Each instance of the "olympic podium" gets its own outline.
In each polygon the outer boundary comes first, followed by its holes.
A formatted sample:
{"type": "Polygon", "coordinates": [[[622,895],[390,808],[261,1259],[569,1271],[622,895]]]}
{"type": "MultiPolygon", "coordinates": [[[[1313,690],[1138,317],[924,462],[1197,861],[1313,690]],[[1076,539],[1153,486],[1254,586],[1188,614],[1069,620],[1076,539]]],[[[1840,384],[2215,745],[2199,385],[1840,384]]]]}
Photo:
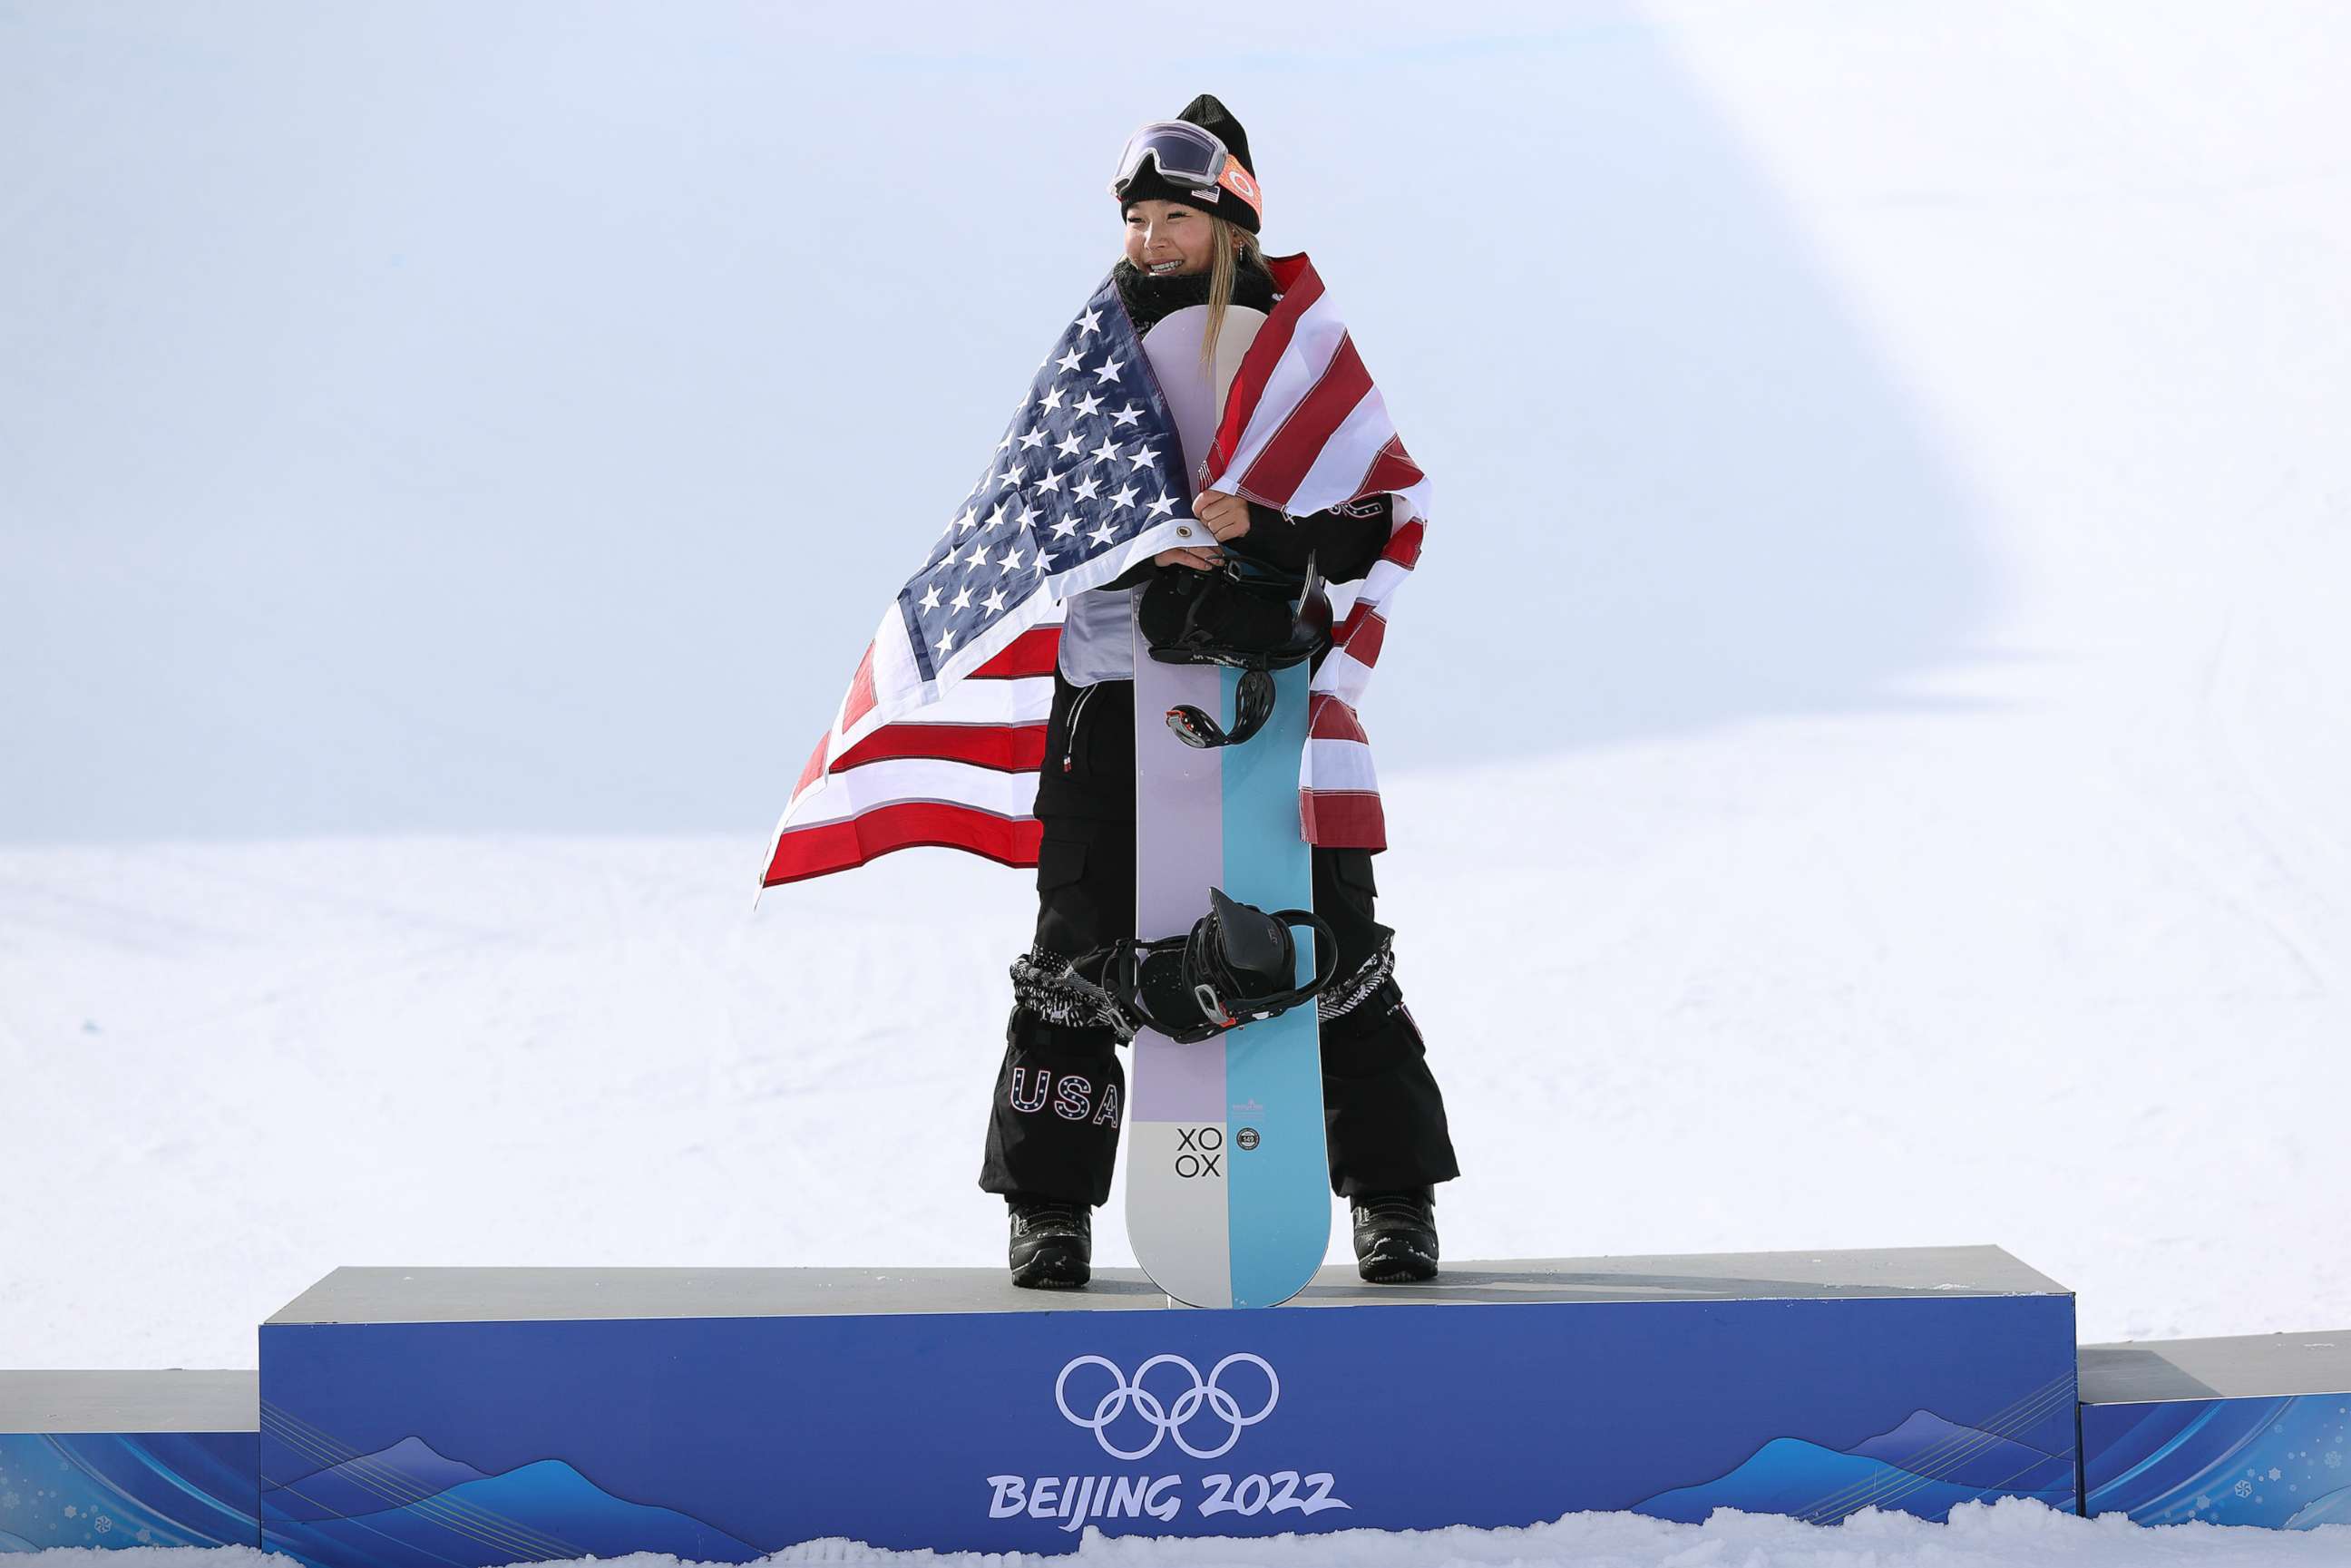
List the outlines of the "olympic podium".
{"type": "Polygon", "coordinates": [[[257,1542],[257,1376],[253,1371],[0,1371],[0,1552],[68,1547],[253,1545],[257,1542]]]}
{"type": "Polygon", "coordinates": [[[2207,1522],[2297,1529],[2351,1522],[2351,1331],[2085,1345],[2080,1354],[2085,1513],[2121,1512],[2142,1523],[2207,1522]]]}
{"type": "Polygon", "coordinates": [[[1586,1508],[1697,1521],[1719,1505],[1830,1522],[1870,1506],[1939,1519],[1959,1501],[2014,1495],[2086,1513],[2296,1529],[2351,1521],[2351,1332],[2084,1346],[2075,1354],[2071,1294],[1994,1247],[1458,1264],[1426,1289],[1369,1288],[1331,1270],[1292,1307],[1270,1312],[1174,1311],[1138,1274],[1113,1270],[1074,1296],[1013,1291],[996,1270],[341,1269],[262,1326],[259,1372],[0,1372],[0,1547],[263,1544],[319,1568],[467,1567],[652,1551],[698,1561],[744,1561],[813,1537],[981,1551],[1073,1549],[1083,1532],[1250,1535],[1342,1529],[1526,1524],[1586,1508]]]}
{"type": "Polygon", "coordinates": [[[803,1540],[844,1536],[897,1549],[1074,1550],[1083,1532],[1248,1535],[1345,1529],[1522,1525],[1591,1508],[1698,1521],[1719,1504],[1831,1521],[1868,1505],[1939,1518],[1961,1500],[2021,1494],[2071,1511],[2076,1502],[2074,1317],[2072,1295],[1996,1247],[1457,1264],[1429,1288],[1367,1287],[1330,1270],[1292,1306],[1270,1312],[1175,1310],[1137,1274],[1111,1270],[1082,1294],[1018,1292],[996,1270],[342,1269],[261,1327],[260,1541],[318,1568],[441,1568],[652,1551],[691,1560],[745,1561],[803,1540]]]}

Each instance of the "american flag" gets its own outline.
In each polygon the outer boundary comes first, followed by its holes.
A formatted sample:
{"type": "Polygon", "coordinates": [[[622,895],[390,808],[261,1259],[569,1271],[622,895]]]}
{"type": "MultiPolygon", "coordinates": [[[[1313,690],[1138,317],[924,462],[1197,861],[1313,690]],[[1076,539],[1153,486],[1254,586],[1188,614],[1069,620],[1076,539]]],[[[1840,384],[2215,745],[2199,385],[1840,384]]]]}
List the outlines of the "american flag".
{"type": "MultiPolygon", "coordinates": [[[[1107,276],[1047,356],[979,478],[883,617],[830,727],[804,768],[777,830],[761,885],[771,886],[852,868],[894,850],[925,844],[960,849],[1015,866],[1034,865],[1040,829],[1032,813],[1065,600],[1117,578],[1141,560],[1194,538],[1182,454],[1168,411],[1113,280],[1107,276]]],[[[1334,587],[1334,643],[1314,676],[1301,784],[1301,832],[1314,845],[1384,848],[1384,825],[1370,752],[1356,709],[1383,643],[1387,608],[1418,559],[1427,491],[1306,255],[1267,258],[1281,297],[1238,369],[1205,469],[1206,485],[1301,517],[1387,491],[1395,495],[1391,534],[1380,559],[1363,582],[1334,587]]]]}

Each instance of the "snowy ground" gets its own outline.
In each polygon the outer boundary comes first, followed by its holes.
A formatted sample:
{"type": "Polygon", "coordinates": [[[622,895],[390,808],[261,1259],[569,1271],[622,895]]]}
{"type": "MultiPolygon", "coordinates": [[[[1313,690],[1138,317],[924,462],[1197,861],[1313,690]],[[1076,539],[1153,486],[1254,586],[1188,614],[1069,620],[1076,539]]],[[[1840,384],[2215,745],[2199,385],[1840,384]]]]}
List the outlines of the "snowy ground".
{"type": "MultiPolygon", "coordinates": [[[[1468,1174],[1443,1203],[1455,1258],[1998,1241],[2078,1290],[2088,1339],[2335,1327],[2351,1323],[2351,1271],[2337,1239],[2351,1166],[2339,1124],[2347,1085],[2340,885],[2264,878],[2234,802],[2205,806],[2195,745],[2125,771],[2070,715],[1980,708],[1952,716],[1792,721],[1689,743],[1632,745],[1523,768],[1393,781],[1401,840],[1381,868],[1406,984],[1447,1086],[1468,1174]],[[1563,885],[1558,929],[1493,967],[1563,885]]],[[[11,1191],[45,1196],[6,1211],[0,1325],[16,1365],[251,1365],[253,1323],[339,1263],[991,1263],[1001,1255],[1000,1213],[972,1184],[1004,1009],[1003,967],[1027,917],[1024,878],[930,851],[747,904],[759,841],[744,840],[403,840],[0,850],[0,1022],[9,1051],[11,1191]]],[[[1126,1256],[1115,1206],[1103,1216],[1101,1252],[1126,1256]]]]}
{"type": "MultiPolygon", "coordinates": [[[[1719,6],[1691,2],[1437,27],[1426,47],[1350,52],[1343,66],[1416,105],[1393,145],[1426,233],[1485,235],[1486,293],[1365,239],[1328,133],[1329,75],[1291,85],[1316,29],[1290,20],[1214,83],[1193,58],[1065,100],[1074,59],[955,54],[745,36],[688,147],[646,142],[658,114],[590,126],[576,191],[555,152],[403,165],[406,133],[336,141],[344,49],[376,119],[463,143],[589,125],[598,48],[650,58],[655,94],[704,79],[693,36],[568,35],[549,73],[444,73],[428,30],[471,28],[464,8],[418,8],[413,34],[249,28],[325,66],[282,70],[134,9],[89,7],[68,43],[0,12],[0,129],[49,152],[0,164],[0,1366],[251,1366],[253,1324],[337,1263],[993,1264],[1001,1220],[972,1184],[1012,955],[1030,908],[1020,875],[925,851],[747,905],[766,827],[916,529],[777,530],[774,500],[860,519],[873,467],[934,491],[966,476],[967,439],[902,454],[875,409],[970,438],[1091,267],[1043,203],[1002,324],[976,315],[920,402],[873,299],[928,285],[912,263],[951,189],[898,185],[936,114],[1030,110],[1077,140],[1215,85],[1301,178],[1292,232],[1338,279],[1443,506],[1365,716],[1383,745],[1395,845],[1379,867],[1405,986],[1449,1097],[1467,1174],[1440,1208],[1454,1258],[1997,1242],[2077,1290],[2085,1340],[2351,1327],[2351,621],[2349,15],[2329,5],[1719,6]],[[658,234],[560,228],[618,169],[624,206],[770,136],[763,48],[802,69],[842,47],[830,244],[878,258],[857,288],[804,237],[694,228],[748,209],[678,188],[658,234]],[[143,225],[209,223],[295,146],[326,148],[269,199],[337,220],[206,228],[198,267],[143,225]],[[64,80],[180,116],[166,137],[40,89],[64,80]],[[801,280],[808,319],[744,314],[776,274],[801,280]],[[609,306],[661,288],[680,301],[639,340],[609,306]],[[1479,312],[1493,296],[1541,299],[1502,347],[1479,312]],[[251,111],[230,158],[203,141],[231,103],[251,111]],[[640,557],[649,517],[677,515],[661,572],[640,557]],[[269,310],[276,347],[227,350],[269,310]],[[565,97],[509,115],[507,84],[565,97]],[[1557,173],[1530,187],[1509,147],[1557,173]]],[[[1095,1542],[1116,1562],[1906,1564],[2343,1562],[2351,1542],[2089,1524],[2006,1507],[1930,1526],[1578,1518],[1536,1531],[1258,1547],[1095,1542]]],[[[1126,1260],[1114,1205],[1099,1251],[1126,1260]]]]}
{"type": "MultiPolygon", "coordinates": [[[[1051,1568],[1064,1564],[1116,1564],[1144,1568],[2163,1568],[2177,1563],[2206,1568],[2293,1568],[2351,1561],[2351,1529],[2337,1527],[2294,1534],[2196,1524],[2146,1531],[2118,1518],[2085,1521],[2016,1499],[1991,1505],[1961,1505],[1947,1526],[1868,1510],[1828,1528],[1722,1510],[1703,1525],[1673,1524],[1625,1514],[1580,1514],[1527,1529],[1401,1533],[1358,1531],[1252,1542],[1111,1539],[1089,1530],[1082,1548],[1070,1555],[888,1552],[841,1542],[814,1542],[764,1560],[776,1564],[891,1564],[904,1568],[1051,1568]]],[[[287,1560],[244,1549],[143,1551],[139,1568],[283,1568],[287,1560]]],[[[32,1556],[37,1568],[120,1568],[118,1552],[58,1548],[32,1556]]],[[[604,1568],[668,1568],[676,1559],[640,1555],[603,1561],[604,1568]]]]}

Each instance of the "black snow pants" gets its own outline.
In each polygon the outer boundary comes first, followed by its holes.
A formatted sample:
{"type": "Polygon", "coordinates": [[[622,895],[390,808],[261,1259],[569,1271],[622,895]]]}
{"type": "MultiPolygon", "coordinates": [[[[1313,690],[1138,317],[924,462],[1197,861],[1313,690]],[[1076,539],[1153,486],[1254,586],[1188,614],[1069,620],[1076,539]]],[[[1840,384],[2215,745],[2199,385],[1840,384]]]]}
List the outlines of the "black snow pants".
{"type": "MultiPolygon", "coordinates": [[[[1338,948],[1337,977],[1322,998],[1321,1044],[1329,1160],[1334,1191],[1343,1196],[1429,1187],[1458,1175],[1440,1091],[1426,1061],[1424,1045],[1393,975],[1393,931],[1374,918],[1375,890],[1370,851],[1315,849],[1311,853],[1314,911],[1332,926],[1338,948]]],[[[1034,945],[1044,953],[1072,958],[1134,933],[1135,858],[1133,781],[1133,685],[1126,681],[1074,689],[1058,676],[1036,812],[1043,824],[1037,882],[1040,902],[1034,945]],[[1080,708],[1081,730],[1070,736],[1071,708],[1080,708]]],[[[1127,1092],[1114,1035],[1107,1026],[1055,1024],[1027,1006],[1014,1006],[991,1106],[980,1185],[986,1190],[1104,1203],[1109,1194],[1127,1092]]]]}

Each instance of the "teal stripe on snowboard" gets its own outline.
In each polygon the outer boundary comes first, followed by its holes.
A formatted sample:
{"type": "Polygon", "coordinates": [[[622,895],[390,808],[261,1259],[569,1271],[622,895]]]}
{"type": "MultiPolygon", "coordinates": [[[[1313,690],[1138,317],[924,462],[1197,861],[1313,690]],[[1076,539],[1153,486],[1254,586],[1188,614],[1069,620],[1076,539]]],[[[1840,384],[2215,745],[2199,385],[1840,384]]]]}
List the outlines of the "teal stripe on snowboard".
{"type": "MultiPolygon", "coordinates": [[[[1327,1249],[1332,1205],[1321,1108],[1322,1081],[1316,1010],[1311,1001],[1275,1018],[1246,1026],[1225,1037],[1230,1176],[1228,1193],[1232,1305],[1271,1305],[1288,1299],[1311,1281],[1327,1249]],[[1272,1107],[1313,1107],[1311,1121],[1269,1112],[1272,1107]]],[[[1311,852],[1299,834],[1299,760],[1306,745],[1310,670],[1303,664],[1276,673],[1277,699],[1272,717],[1251,742],[1223,750],[1225,892],[1265,910],[1312,907],[1311,852]]],[[[1300,983],[1311,980],[1318,957],[1311,931],[1298,930],[1300,983]]],[[[1223,715],[1235,714],[1238,672],[1223,673],[1223,715]]]]}

